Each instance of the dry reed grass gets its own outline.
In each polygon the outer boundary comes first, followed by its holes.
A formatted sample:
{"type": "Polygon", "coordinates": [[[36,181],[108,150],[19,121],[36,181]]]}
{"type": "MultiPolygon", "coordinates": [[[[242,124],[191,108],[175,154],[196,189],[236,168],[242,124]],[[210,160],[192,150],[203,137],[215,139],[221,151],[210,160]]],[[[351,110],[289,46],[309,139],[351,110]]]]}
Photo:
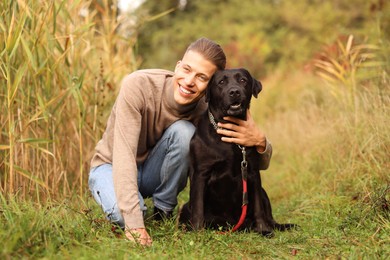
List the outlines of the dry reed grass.
{"type": "Polygon", "coordinates": [[[0,138],[0,169],[2,173],[0,190],[5,193],[17,194],[23,197],[35,196],[43,198],[55,195],[68,196],[77,191],[81,195],[85,187],[91,153],[102,132],[107,116],[107,107],[111,106],[122,77],[135,69],[137,65],[133,49],[136,40],[135,36],[125,37],[117,32],[121,30],[116,5],[109,6],[109,1],[83,1],[79,0],[65,1],[37,1],[31,0],[9,1],[2,0],[0,4],[0,85],[0,110],[1,133],[0,138]]]}
{"type": "Polygon", "coordinates": [[[365,197],[382,189],[389,190],[390,184],[390,165],[387,158],[390,153],[390,92],[388,62],[380,52],[383,48],[372,45],[352,45],[352,37],[348,37],[347,47],[338,42],[338,56],[334,57],[330,55],[324,56],[317,60],[319,69],[316,74],[306,71],[300,71],[285,79],[283,75],[278,75],[265,81],[265,91],[260,96],[253,109],[258,111],[259,123],[266,131],[274,147],[274,154],[270,169],[262,175],[267,188],[281,199],[303,193],[312,194],[325,193],[350,195],[352,197],[365,197]],[[271,191],[276,188],[278,192],[271,191]]]}

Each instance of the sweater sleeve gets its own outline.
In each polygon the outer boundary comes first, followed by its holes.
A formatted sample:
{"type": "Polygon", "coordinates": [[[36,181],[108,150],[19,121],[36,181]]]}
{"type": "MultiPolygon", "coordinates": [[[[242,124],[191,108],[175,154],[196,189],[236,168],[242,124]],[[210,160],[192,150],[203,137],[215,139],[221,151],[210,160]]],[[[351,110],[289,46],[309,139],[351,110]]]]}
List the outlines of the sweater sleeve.
{"type": "Polygon", "coordinates": [[[272,155],[272,146],[270,142],[266,138],[266,146],[265,150],[261,153],[259,153],[260,155],[260,170],[266,170],[269,166],[272,155]]]}
{"type": "Polygon", "coordinates": [[[141,129],[142,111],[143,97],[141,91],[137,91],[134,80],[131,75],[123,81],[116,103],[115,113],[116,117],[114,129],[113,154],[113,175],[114,187],[117,199],[118,206],[125,222],[126,228],[140,228],[144,227],[144,222],[142,213],[139,204],[138,191],[137,174],[138,174],[136,161],[138,141],[141,129]]]}

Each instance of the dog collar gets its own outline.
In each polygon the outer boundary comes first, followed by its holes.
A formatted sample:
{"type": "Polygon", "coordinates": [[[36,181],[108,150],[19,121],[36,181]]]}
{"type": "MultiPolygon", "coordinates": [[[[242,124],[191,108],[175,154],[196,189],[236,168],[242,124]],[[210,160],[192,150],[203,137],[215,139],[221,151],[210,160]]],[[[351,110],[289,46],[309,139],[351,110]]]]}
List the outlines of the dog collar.
{"type": "Polygon", "coordinates": [[[218,126],[216,121],[215,120],[214,116],[213,115],[210,111],[209,109],[208,111],[208,115],[210,123],[212,124],[215,130],[222,129],[222,128],[218,126]]]}

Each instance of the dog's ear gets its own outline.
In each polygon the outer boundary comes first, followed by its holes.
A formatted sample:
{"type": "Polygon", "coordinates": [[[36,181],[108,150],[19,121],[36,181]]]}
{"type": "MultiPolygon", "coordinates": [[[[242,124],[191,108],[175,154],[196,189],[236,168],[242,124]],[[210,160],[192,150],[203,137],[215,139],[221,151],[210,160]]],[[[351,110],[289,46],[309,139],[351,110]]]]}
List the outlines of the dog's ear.
{"type": "Polygon", "coordinates": [[[215,74],[214,74],[209,81],[206,89],[205,98],[205,102],[209,102],[209,101],[211,97],[211,85],[213,84],[214,80],[215,74]]]}
{"type": "Polygon", "coordinates": [[[259,93],[260,93],[262,89],[262,85],[261,82],[252,77],[252,76],[249,71],[244,68],[239,68],[250,78],[252,82],[252,95],[256,98],[257,98],[259,93]]]}
{"type": "Polygon", "coordinates": [[[260,93],[262,89],[262,85],[261,82],[253,78],[252,79],[252,93],[255,98],[257,98],[259,93],[260,93]]]}

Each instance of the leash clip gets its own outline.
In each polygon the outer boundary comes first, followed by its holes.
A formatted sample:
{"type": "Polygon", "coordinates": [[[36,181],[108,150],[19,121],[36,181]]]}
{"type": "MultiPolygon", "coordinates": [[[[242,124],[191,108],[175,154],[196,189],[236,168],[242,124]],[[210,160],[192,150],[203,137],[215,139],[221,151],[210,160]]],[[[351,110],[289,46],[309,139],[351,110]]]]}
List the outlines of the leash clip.
{"type": "Polygon", "coordinates": [[[246,170],[248,165],[248,163],[246,159],[246,148],[244,146],[238,145],[238,146],[241,150],[242,151],[243,159],[241,163],[241,168],[242,170],[246,170]]]}

